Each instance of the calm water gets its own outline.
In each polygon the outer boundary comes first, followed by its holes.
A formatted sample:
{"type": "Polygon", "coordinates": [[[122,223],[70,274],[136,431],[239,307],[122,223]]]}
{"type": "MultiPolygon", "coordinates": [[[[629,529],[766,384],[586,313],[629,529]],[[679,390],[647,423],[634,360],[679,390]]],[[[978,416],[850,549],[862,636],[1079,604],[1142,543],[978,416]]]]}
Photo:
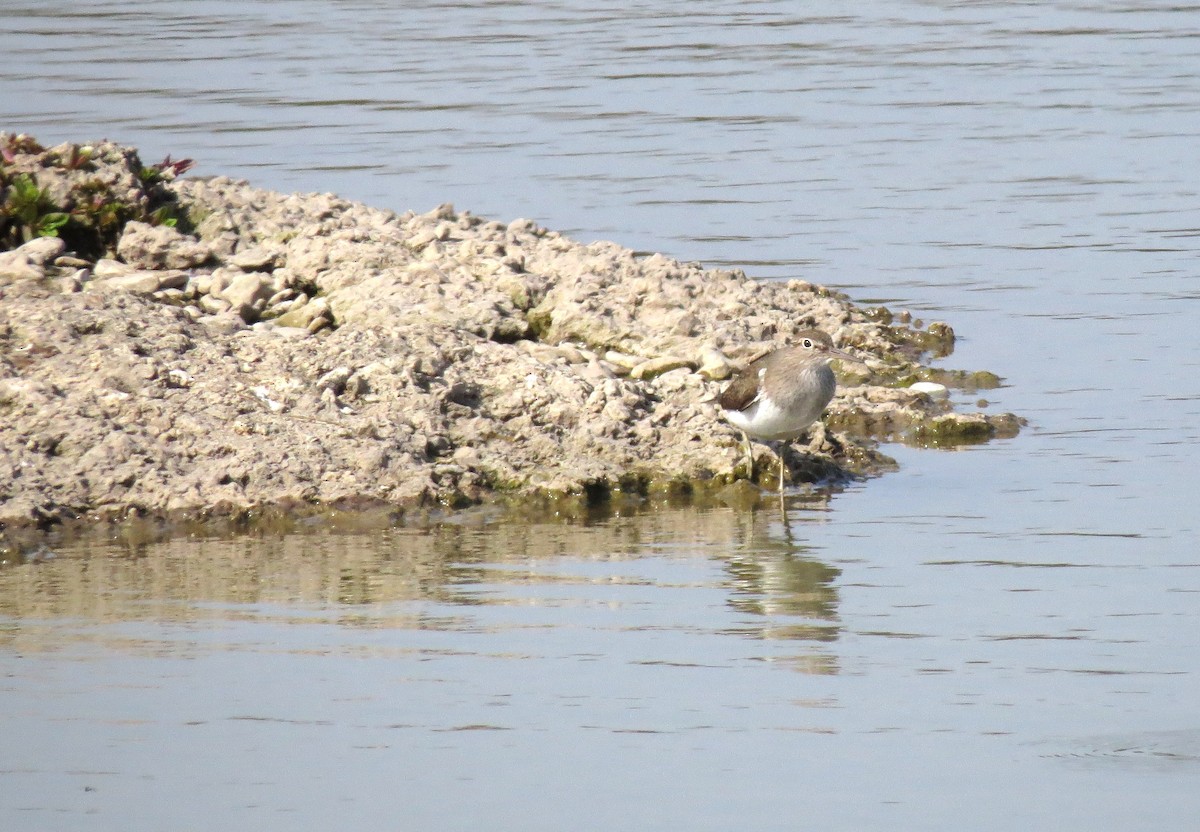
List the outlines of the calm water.
{"type": "Polygon", "coordinates": [[[1200,306],[1200,7],[1143,3],[873,3],[818,13],[797,2],[643,3],[625,12],[582,3],[247,2],[0,4],[0,126],[52,142],[105,136],[142,147],[144,158],[194,156],[200,174],[230,173],[278,190],[331,191],[401,211],[445,202],[502,220],[524,215],[585,240],[604,239],[770,278],[799,276],[954,325],[962,339],[948,366],[991,369],[1008,379],[989,404],[1031,419],[1020,438],[953,453],[895,448],[901,471],[824,498],[797,498],[786,526],[777,512],[684,511],[530,528],[478,517],[448,528],[66,548],[39,562],[0,567],[0,828],[28,830],[343,829],[1168,829],[1189,827],[1200,812],[1200,306]]]}

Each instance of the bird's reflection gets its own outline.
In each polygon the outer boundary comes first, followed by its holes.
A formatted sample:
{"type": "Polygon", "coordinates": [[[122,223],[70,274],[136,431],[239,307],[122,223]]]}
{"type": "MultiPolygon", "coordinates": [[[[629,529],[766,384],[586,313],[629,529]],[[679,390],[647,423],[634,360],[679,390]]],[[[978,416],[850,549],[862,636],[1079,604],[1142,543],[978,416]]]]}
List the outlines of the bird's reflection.
{"type": "Polygon", "coordinates": [[[800,540],[806,522],[820,517],[829,507],[829,493],[814,493],[791,499],[790,511],[769,508],[740,514],[738,540],[725,559],[725,570],[728,576],[729,606],[746,616],[732,632],[748,637],[826,642],[836,640],[839,635],[837,579],[841,571],[817,558],[814,551],[800,540]]]}

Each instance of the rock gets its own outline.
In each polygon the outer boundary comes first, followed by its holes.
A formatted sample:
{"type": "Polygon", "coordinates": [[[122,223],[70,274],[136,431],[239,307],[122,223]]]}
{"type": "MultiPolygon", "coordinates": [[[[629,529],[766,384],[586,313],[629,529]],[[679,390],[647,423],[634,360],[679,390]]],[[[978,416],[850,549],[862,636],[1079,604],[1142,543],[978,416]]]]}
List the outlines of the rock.
{"type": "Polygon", "coordinates": [[[212,273],[199,273],[190,276],[186,290],[191,297],[199,297],[205,295],[210,294],[213,281],[213,277],[212,273]]]}
{"type": "Polygon", "coordinates": [[[695,369],[696,365],[694,361],[672,356],[663,356],[640,363],[632,369],[630,373],[631,377],[642,380],[655,378],[668,372],[682,368],[695,369]]]}
{"type": "Polygon", "coordinates": [[[423,229],[408,239],[407,244],[412,250],[422,250],[437,239],[435,231],[431,229],[423,229]]]}
{"type": "Polygon", "coordinates": [[[27,242],[12,251],[0,252],[0,283],[7,282],[39,281],[46,276],[46,263],[59,255],[64,249],[64,241],[57,237],[38,237],[27,242]]]}
{"type": "Polygon", "coordinates": [[[260,331],[270,333],[274,338],[301,340],[308,337],[311,333],[305,328],[285,327],[279,326],[273,321],[259,321],[250,328],[260,331]]]}
{"type": "Polygon", "coordinates": [[[194,380],[185,370],[176,368],[168,371],[167,378],[167,382],[169,386],[181,388],[187,388],[191,386],[194,380]]]}
{"type": "MultiPolygon", "coordinates": [[[[197,320],[214,335],[229,335],[241,332],[246,329],[246,323],[240,316],[230,310],[226,309],[217,313],[205,315],[197,320]]],[[[224,303],[218,299],[212,299],[218,303],[224,303]]]]}
{"type": "Polygon", "coordinates": [[[93,264],[89,261],[81,258],[68,255],[63,255],[54,258],[54,266],[61,268],[88,269],[90,270],[93,264]]]}
{"type": "Polygon", "coordinates": [[[220,296],[231,282],[243,274],[240,270],[227,267],[220,267],[207,275],[207,283],[205,284],[204,278],[198,278],[194,285],[196,289],[215,296],[220,296]]]}
{"type": "Polygon", "coordinates": [[[934,399],[940,400],[949,398],[949,392],[947,386],[934,382],[926,382],[922,381],[911,384],[908,389],[927,395],[934,399]]]}
{"type": "Polygon", "coordinates": [[[90,280],[84,288],[89,291],[123,291],[150,294],[167,289],[181,289],[187,285],[188,277],[187,273],[179,270],[164,270],[160,271],[136,270],[117,275],[90,280]]]}
{"type": "Polygon", "coordinates": [[[585,354],[588,352],[570,344],[561,344],[557,346],[558,354],[569,363],[574,364],[586,363],[589,359],[594,359],[594,354],[585,354]]]}
{"type": "Polygon", "coordinates": [[[24,257],[31,263],[38,266],[45,266],[47,262],[59,256],[65,249],[65,242],[60,237],[37,237],[18,247],[14,252],[24,257]]]}
{"type": "Polygon", "coordinates": [[[152,293],[155,298],[165,303],[174,305],[181,304],[185,296],[184,290],[179,288],[166,288],[159,291],[152,293]]]}
{"type": "Polygon", "coordinates": [[[211,294],[207,294],[200,297],[197,304],[203,312],[214,315],[223,313],[231,310],[231,304],[222,298],[211,294]]]}
{"type": "Polygon", "coordinates": [[[728,379],[732,374],[732,365],[721,351],[713,347],[706,347],[701,350],[699,357],[699,373],[707,379],[714,381],[728,379]]]}
{"type": "Polygon", "coordinates": [[[45,269],[41,266],[33,263],[20,250],[16,249],[8,252],[0,252],[0,286],[5,282],[38,281],[45,277],[45,269]]]}
{"type": "Polygon", "coordinates": [[[231,257],[241,241],[236,232],[229,230],[224,230],[210,237],[200,234],[201,237],[209,247],[215,258],[231,257]]]}
{"type": "Polygon", "coordinates": [[[616,378],[618,374],[615,370],[614,366],[605,362],[593,359],[586,364],[580,371],[580,376],[594,383],[599,383],[609,379],[616,378]]]}
{"type": "Polygon", "coordinates": [[[342,366],[334,369],[319,377],[315,385],[317,389],[329,389],[333,391],[335,395],[341,394],[346,384],[352,373],[349,367],[342,366]]]}
{"type": "Polygon", "coordinates": [[[90,272],[86,269],[78,269],[72,273],[61,278],[59,285],[62,292],[67,293],[74,293],[82,291],[85,282],[90,276],[90,272]]]}
{"type": "Polygon", "coordinates": [[[316,321],[324,320],[328,321],[330,315],[327,301],[322,298],[316,298],[300,306],[289,309],[289,311],[274,320],[277,325],[283,327],[293,327],[311,329],[316,321]]]}
{"type": "Polygon", "coordinates": [[[604,355],[604,359],[611,365],[617,368],[617,372],[627,374],[635,368],[645,362],[644,358],[628,354],[613,350],[609,350],[604,355]]]}
{"type": "Polygon", "coordinates": [[[270,249],[264,246],[254,246],[237,252],[227,259],[229,264],[245,271],[252,272],[268,272],[273,270],[281,260],[282,255],[278,250],[270,249]]]}
{"type": "Polygon", "coordinates": [[[265,307],[267,301],[275,292],[269,274],[252,272],[238,274],[218,292],[214,291],[213,294],[225,301],[248,323],[257,319],[259,314],[265,307]]]}
{"type": "Polygon", "coordinates": [[[153,226],[142,222],[132,221],[127,224],[118,242],[117,253],[122,260],[132,266],[147,269],[187,269],[200,265],[211,258],[212,252],[209,246],[166,225],[153,226]]]}
{"type": "Polygon", "coordinates": [[[94,279],[96,279],[127,275],[135,271],[135,268],[123,262],[106,258],[97,261],[94,265],[92,270],[94,279]]]}

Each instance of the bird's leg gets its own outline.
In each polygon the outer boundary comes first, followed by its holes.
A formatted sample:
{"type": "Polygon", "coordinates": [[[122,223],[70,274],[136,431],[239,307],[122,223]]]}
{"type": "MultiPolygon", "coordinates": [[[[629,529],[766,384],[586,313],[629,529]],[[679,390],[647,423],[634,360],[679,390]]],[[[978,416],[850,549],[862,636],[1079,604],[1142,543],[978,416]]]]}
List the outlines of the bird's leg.
{"type": "Polygon", "coordinates": [[[784,484],[784,475],[785,465],[783,453],[783,449],[789,443],[785,440],[780,442],[777,447],[777,454],[779,465],[779,491],[778,489],[780,508],[782,521],[785,528],[789,528],[789,524],[785,499],[784,484]]]}
{"type": "Polygon", "coordinates": [[[754,460],[749,437],[743,430],[742,434],[744,443],[744,448],[747,460],[748,479],[753,483],[754,481],[754,460]]]}

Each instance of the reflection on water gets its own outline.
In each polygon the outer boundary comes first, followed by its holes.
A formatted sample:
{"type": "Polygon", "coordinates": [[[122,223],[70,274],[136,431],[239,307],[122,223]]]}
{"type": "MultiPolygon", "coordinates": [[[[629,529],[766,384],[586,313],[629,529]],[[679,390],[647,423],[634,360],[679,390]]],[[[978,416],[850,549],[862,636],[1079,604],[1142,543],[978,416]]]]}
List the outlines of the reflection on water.
{"type": "MultiPolygon", "coordinates": [[[[454,517],[430,528],[180,539],[136,545],[83,541],[0,567],[0,728],[6,739],[0,782],[0,815],[24,828],[108,829],[129,819],[128,806],[150,820],[130,828],[176,828],[178,818],[206,817],[221,827],[293,828],[297,813],[327,826],[354,817],[365,829],[387,824],[384,808],[399,800],[416,828],[477,828],[523,793],[524,826],[515,815],[502,828],[562,828],[579,808],[613,826],[630,800],[656,806],[663,829],[675,818],[701,819],[688,827],[720,829],[703,818],[732,812],[745,828],[776,828],[778,807],[819,813],[842,829],[840,808],[865,789],[881,797],[866,814],[878,824],[907,799],[913,822],[948,794],[965,795],[989,817],[1011,819],[1000,796],[1021,791],[1030,803],[1026,822],[1048,807],[1096,814],[1078,794],[1113,794],[1104,811],[1124,802],[1115,786],[1145,771],[1172,788],[1195,772],[1193,671],[1162,625],[1193,620],[1191,571],[1174,571],[1175,595],[1148,605],[1147,572],[1102,562],[1038,563],[1010,545],[1011,561],[930,558],[916,530],[942,524],[963,535],[980,515],[919,515],[907,499],[904,519],[863,515],[852,498],[883,485],[872,483],[835,497],[796,498],[786,526],[777,510],[665,510],[578,522],[522,523],[454,517]],[[1130,720],[1124,733],[1096,735],[1094,714],[1140,712],[1151,702],[1157,721],[1130,720]],[[645,786],[663,767],[693,785],[673,795],[645,786]],[[476,801],[455,804],[447,827],[446,803],[467,783],[476,801]],[[911,764],[918,745],[937,770],[926,773],[911,764]],[[535,800],[529,783],[553,784],[553,795],[535,800]],[[870,557],[855,557],[844,541],[856,538],[870,557]],[[157,796],[149,809],[143,791],[150,780],[157,796]]],[[[1193,801],[1179,792],[1160,806],[1159,820],[1193,801]]]]}
{"type": "Polygon", "coordinates": [[[788,541],[781,525],[768,514],[727,510],[665,511],[586,524],[502,522],[483,526],[448,523],[427,529],[388,529],[367,533],[291,534],[277,537],[176,539],[140,546],[73,543],[57,553],[44,550],[27,562],[0,569],[0,617],[7,622],[0,643],[22,652],[60,647],[67,629],[119,622],[322,621],[360,627],[491,632],[513,625],[494,619],[489,608],[516,607],[621,606],[624,591],[704,589],[725,592],[730,609],[739,613],[738,622],[720,631],[754,637],[826,641],[837,637],[835,580],[839,570],[806,557],[802,548],[788,541]],[[721,568],[701,584],[674,583],[668,570],[647,569],[647,564],[666,564],[699,556],[721,568]]]}

